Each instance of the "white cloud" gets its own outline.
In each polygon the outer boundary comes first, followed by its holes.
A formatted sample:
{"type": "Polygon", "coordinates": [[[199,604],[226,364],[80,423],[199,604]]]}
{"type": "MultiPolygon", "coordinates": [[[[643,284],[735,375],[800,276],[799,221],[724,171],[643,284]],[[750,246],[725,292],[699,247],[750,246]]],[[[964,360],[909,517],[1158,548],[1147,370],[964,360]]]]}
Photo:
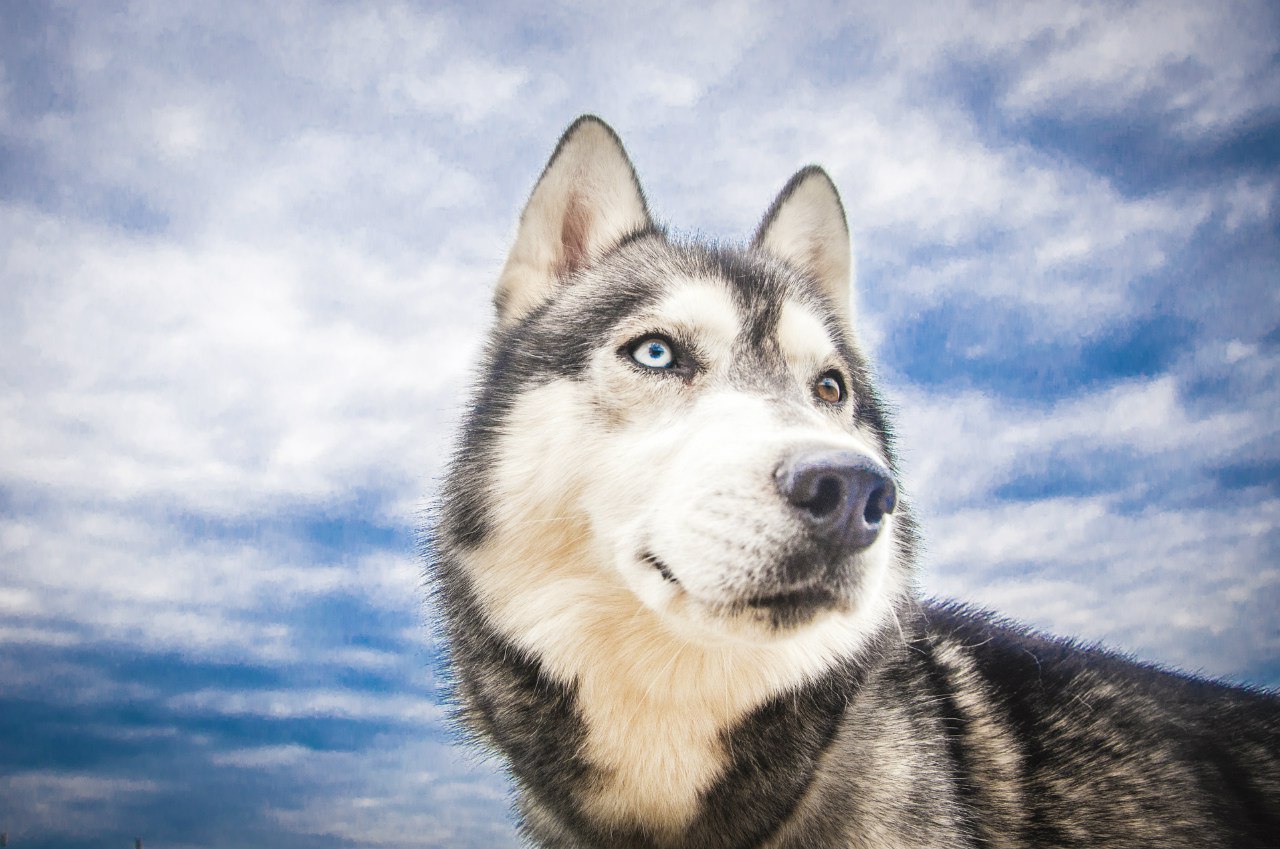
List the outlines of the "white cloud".
{"type": "Polygon", "coordinates": [[[76,230],[61,222],[12,210],[2,218],[11,226],[7,263],[14,286],[8,293],[25,315],[18,332],[0,345],[14,392],[0,400],[0,429],[9,448],[0,462],[0,473],[13,484],[52,489],[63,497],[154,503],[218,515],[245,515],[289,503],[329,503],[353,491],[413,492],[438,462],[439,410],[447,407],[478,344],[468,328],[482,321],[483,301],[463,300],[455,287],[484,273],[443,262],[403,276],[347,248],[318,245],[271,250],[218,241],[191,248],[76,230]]]}
{"type": "Polygon", "coordinates": [[[305,759],[313,750],[294,744],[283,745],[233,749],[217,753],[211,756],[211,761],[216,765],[256,769],[272,769],[292,767],[305,759]]]}
{"type": "Polygon", "coordinates": [[[358,753],[308,751],[299,762],[288,765],[311,785],[309,796],[294,808],[276,808],[270,812],[280,824],[297,833],[342,837],[361,845],[383,849],[437,847],[444,849],[491,849],[519,845],[509,816],[505,786],[493,773],[494,766],[473,761],[474,755],[433,741],[388,741],[358,753]]]}
{"type": "Polygon", "coordinates": [[[206,151],[213,130],[206,115],[192,105],[175,105],[157,111],[154,124],[155,144],[162,158],[170,160],[183,160],[192,158],[206,151]]]}
{"type": "Polygon", "coordinates": [[[943,5],[924,3],[877,4],[864,11],[876,28],[886,56],[895,62],[894,72],[914,74],[947,73],[949,61],[960,60],[993,66],[1009,75],[1007,80],[997,79],[1001,107],[1014,115],[1043,115],[1059,117],[1113,117],[1128,111],[1169,121],[1172,128],[1184,134],[1220,132],[1279,103],[1280,80],[1274,62],[1274,10],[1257,1],[1216,4],[1154,0],[1121,4],[1066,4],[1046,0],[1003,7],[994,15],[990,6],[976,1],[943,5]]]}
{"type": "Polygon", "coordinates": [[[1119,7],[1096,6],[1069,27],[1054,32],[1049,49],[1026,64],[1024,73],[1005,98],[1006,107],[1016,111],[1047,113],[1069,109],[1075,112],[1113,114],[1141,104],[1150,110],[1153,104],[1166,113],[1179,131],[1188,134],[1221,130],[1280,101],[1280,79],[1272,63],[1274,46],[1269,25],[1258,19],[1270,17],[1270,11],[1244,2],[1215,7],[1193,2],[1145,2],[1119,7]]]}
{"type": "MultiPolygon", "coordinates": [[[[1099,464],[1112,465],[1118,452],[1136,471],[1143,460],[1174,464],[1181,470],[1208,469],[1225,461],[1256,433],[1273,429],[1259,411],[1238,406],[1197,415],[1187,409],[1180,399],[1176,380],[1168,375],[1116,384],[1044,406],[994,397],[975,390],[935,393],[918,388],[904,388],[897,399],[901,409],[899,417],[910,488],[933,510],[955,510],[981,500],[1001,484],[1027,473],[1053,474],[1054,468],[1081,464],[1085,471],[1096,471],[1099,464]]],[[[1134,480],[1134,495],[1144,494],[1142,481],[1134,480]]]]}
{"type": "Polygon", "coordinates": [[[975,391],[932,395],[917,388],[905,392],[901,419],[909,487],[924,518],[926,585],[931,593],[962,598],[1060,634],[1095,640],[1185,669],[1245,679],[1280,651],[1275,612],[1280,606],[1280,571],[1269,566],[1279,545],[1280,500],[1260,489],[1256,497],[1230,499],[1213,493],[1212,475],[1257,439],[1274,443],[1280,431],[1273,420],[1274,391],[1225,409],[1188,407],[1171,376],[1120,383],[1045,406],[999,400],[975,391]],[[1097,494],[1003,501],[994,494],[1003,485],[1022,478],[1053,480],[1063,474],[1097,480],[1097,494]]]}
{"type": "Polygon", "coordinates": [[[276,532],[240,542],[215,536],[196,541],[160,517],[88,509],[0,518],[0,609],[7,620],[0,639],[47,646],[121,643],[152,651],[179,651],[191,656],[277,664],[304,659],[314,665],[377,671],[413,662],[412,651],[428,644],[427,633],[412,630],[386,635],[403,641],[397,650],[315,645],[316,636],[300,632],[293,618],[307,604],[327,598],[355,599],[410,622],[421,617],[420,567],[410,555],[379,551],[334,562],[316,562],[303,545],[276,532]]]}
{"type": "MultiPolygon", "coordinates": [[[[73,655],[50,650],[47,643],[38,640],[22,644],[35,647],[39,663],[30,662],[30,656],[6,646],[6,651],[0,651],[0,674],[5,682],[6,693],[12,697],[35,701],[50,693],[56,693],[60,704],[66,706],[90,707],[107,704],[118,705],[151,701],[159,697],[160,693],[152,682],[122,679],[112,670],[82,663],[73,655]]],[[[63,647],[59,643],[54,649],[63,647]]]]}
{"type": "Polygon", "coordinates": [[[507,37],[517,49],[532,36],[535,44],[529,56],[565,82],[568,90],[557,104],[553,125],[573,117],[574,111],[598,111],[619,126],[668,127],[688,120],[691,108],[720,108],[715,96],[718,88],[731,82],[744,66],[758,61],[757,50],[777,28],[781,11],[756,2],[717,2],[704,4],[671,3],[626,6],[567,3],[546,7],[535,33],[513,33],[507,37]],[[549,37],[570,45],[563,51],[539,50],[537,41],[549,37]]]}
{"type": "Polygon", "coordinates": [[[465,124],[474,123],[510,103],[518,94],[527,80],[524,72],[494,67],[483,63],[469,62],[458,66],[450,65],[427,78],[392,76],[379,83],[379,89],[387,99],[397,103],[404,102],[425,112],[455,115],[465,124]]]}
{"type": "MultiPolygon", "coordinates": [[[[268,804],[265,816],[292,834],[313,835],[319,841],[336,838],[379,849],[493,849],[519,846],[507,810],[506,793],[491,764],[478,763],[449,745],[425,739],[381,738],[357,752],[315,750],[295,745],[277,745],[212,752],[209,760],[214,767],[271,774],[274,781],[300,791],[298,802],[268,804]]],[[[38,770],[8,772],[0,777],[0,791],[8,806],[6,829],[12,843],[57,835],[100,837],[104,827],[116,823],[128,803],[155,802],[174,790],[161,781],[101,775],[97,772],[38,770]]],[[[159,823],[130,824],[145,837],[159,823]]]]}
{"type": "Polygon", "coordinates": [[[436,725],[444,718],[445,710],[437,701],[398,693],[333,689],[308,690],[295,688],[286,690],[249,690],[204,689],[180,694],[168,699],[167,707],[177,712],[211,714],[222,716],[248,716],[278,719],[303,718],[336,718],[366,720],[387,720],[428,727],[436,725]]]}
{"type": "Polygon", "coordinates": [[[124,802],[153,795],[161,789],[159,782],[121,777],[105,776],[100,773],[37,769],[8,771],[0,776],[0,795],[5,801],[6,813],[5,830],[14,845],[56,834],[64,836],[101,837],[97,825],[124,802]],[[73,810],[82,816],[67,816],[73,810]]]}
{"type": "MultiPolygon", "coordinates": [[[[747,130],[740,172],[786,174],[807,159],[825,164],[841,188],[862,268],[875,268],[891,287],[894,301],[911,310],[925,309],[950,297],[978,296],[1031,308],[1038,334],[1070,336],[1134,309],[1129,290],[1140,276],[1163,268],[1168,253],[1185,242],[1220,200],[1201,196],[1124,197],[1108,180],[1025,147],[991,147],[968,118],[893,101],[824,103],[818,94],[796,104],[755,117],[747,130]]],[[[745,196],[730,208],[752,208],[745,196]]]]}
{"type": "Polygon", "coordinates": [[[974,601],[1054,633],[1104,641],[1110,646],[1192,671],[1204,670],[1242,680],[1255,668],[1280,654],[1280,634],[1275,627],[1275,611],[1280,608],[1280,568],[1265,566],[1280,541],[1280,500],[1260,500],[1241,507],[1166,509],[1151,506],[1135,513],[1120,509],[1112,497],[1057,498],[1025,503],[989,503],[935,517],[929,528],[930,567],[926,581],[932,593],[974,601]]]}
{"type": "Polygon", "coordinates": [[[1241,177],[1233,182],[1227,191],[1225,202],[1225,216],[1224,225],[1228,231],[1234,231],[1246,224],[1269,220],[1280,199],[1276,179],[1264,180],[1256,178],[1241,177]]]}

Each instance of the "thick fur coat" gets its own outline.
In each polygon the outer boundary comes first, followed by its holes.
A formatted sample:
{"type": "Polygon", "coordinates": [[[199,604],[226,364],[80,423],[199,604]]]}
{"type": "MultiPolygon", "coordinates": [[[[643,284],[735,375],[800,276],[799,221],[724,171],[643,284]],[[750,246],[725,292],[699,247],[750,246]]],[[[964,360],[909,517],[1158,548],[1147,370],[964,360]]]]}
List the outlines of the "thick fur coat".
{"type": "Polygon", "coordinates": [[[632,166],[612,130],[586,116],[567,130],[530,197],[496,291],[497,317],[432,527],[431,576],[444,619],[461,718],[477,738],[503,755],[515,780],[523,832],[538,845],[552,847],[867,847],[1272,847],[1280,845],[1280,702],[1275,695],[1183,676],[1070,642],[1041,637],[977,611],[920,601],[915,586],[915,527],[897,476],[888,416],[854,332],[848,231],[836,189],[820,168],[804,168],[784,187],[748,247],[731,248],[674,240],[654,225],[632,166]]]}

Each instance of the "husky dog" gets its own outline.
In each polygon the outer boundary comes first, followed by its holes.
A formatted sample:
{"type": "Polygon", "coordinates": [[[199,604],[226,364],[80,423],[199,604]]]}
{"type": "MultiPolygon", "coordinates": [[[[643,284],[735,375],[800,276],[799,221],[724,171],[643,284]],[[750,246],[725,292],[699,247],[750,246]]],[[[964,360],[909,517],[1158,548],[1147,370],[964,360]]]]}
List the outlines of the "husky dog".
{"type": "Polygon", "coordinates": [[[522,830],[533,843],[549,847],[867,847],[1280,847],[1280,697],[1178,675],[1098,650],[1038,636],[976,611],[920,601],[915,585],[915,525],[897,477],[887,412],[852,328],[849,236],[837,191],[821,168],[805,167],[786,184],[746,249],[673,240],[653,223],[633,169],[615,133],[588,115],[567,130],[530,197],[496,291],[497,320],[432,530],[432,577],[444,619],[461,718],[506,759],[517,787],[522,830]]]}

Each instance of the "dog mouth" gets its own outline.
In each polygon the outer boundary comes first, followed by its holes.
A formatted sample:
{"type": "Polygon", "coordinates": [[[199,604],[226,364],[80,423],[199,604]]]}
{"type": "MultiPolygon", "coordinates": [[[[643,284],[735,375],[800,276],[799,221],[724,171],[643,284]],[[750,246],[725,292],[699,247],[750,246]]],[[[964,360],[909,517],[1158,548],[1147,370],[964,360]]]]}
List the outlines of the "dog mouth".
{"type": "Polygon", "coordinates": [[[745,601],[745,606],[753,608],[811,610],[834,605],[836,601],[835,594],[824,587],[805,587],[777,591],[753,596],[745,601]]]}
{"type": "Polygon", "coordinates": [[[801,588],[791,588],[773,591],[753,596],[747,599],[742,606],[766,617],[773,629],[786,630],[808,624],[822,611],[837,607],[837,596],[830,590],[820,586],[810,586],[801,588]]]}
{"type": "Polygon", "coordinates": [[[668,566],[664,563],[651,552],[645,552],[640,559],[645,563],[656,570],[662,576],[665,581],[679,586],[680,583],[668,566]]]}
{"type": "MultiPolygon", "coordinates": [[[[752,610],[767,616],[774,627],[789,627],[808,622],[822,610],[837,607],[838,596],[832,589],[821,584],[809,584],[802,586],[771,588],[731,603],[717,606],[730,613],[752,610]]],[[[668,583],[683,588],[679,580],[669,566],[651,551],[646,551],[640,556],[640,560],[654,570],[668,583]]]]}

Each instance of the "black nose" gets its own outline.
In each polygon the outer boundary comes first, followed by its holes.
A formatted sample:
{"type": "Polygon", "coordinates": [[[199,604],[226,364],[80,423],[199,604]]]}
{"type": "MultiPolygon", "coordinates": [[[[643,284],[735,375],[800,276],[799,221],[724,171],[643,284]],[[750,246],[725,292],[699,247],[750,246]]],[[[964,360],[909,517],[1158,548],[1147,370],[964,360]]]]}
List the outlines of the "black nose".
{"type": "Polygon", "coordinates": [[[880,464],[863,454],[851,451],[815,451],[796,455],[783,462],[774,475],[782,495],[818,533],[830,541],[858,550],[867,548],[875,541],[881,529],[885,515],[893,513],[896,505],[896,487],[888,472],[880,464]]]}

